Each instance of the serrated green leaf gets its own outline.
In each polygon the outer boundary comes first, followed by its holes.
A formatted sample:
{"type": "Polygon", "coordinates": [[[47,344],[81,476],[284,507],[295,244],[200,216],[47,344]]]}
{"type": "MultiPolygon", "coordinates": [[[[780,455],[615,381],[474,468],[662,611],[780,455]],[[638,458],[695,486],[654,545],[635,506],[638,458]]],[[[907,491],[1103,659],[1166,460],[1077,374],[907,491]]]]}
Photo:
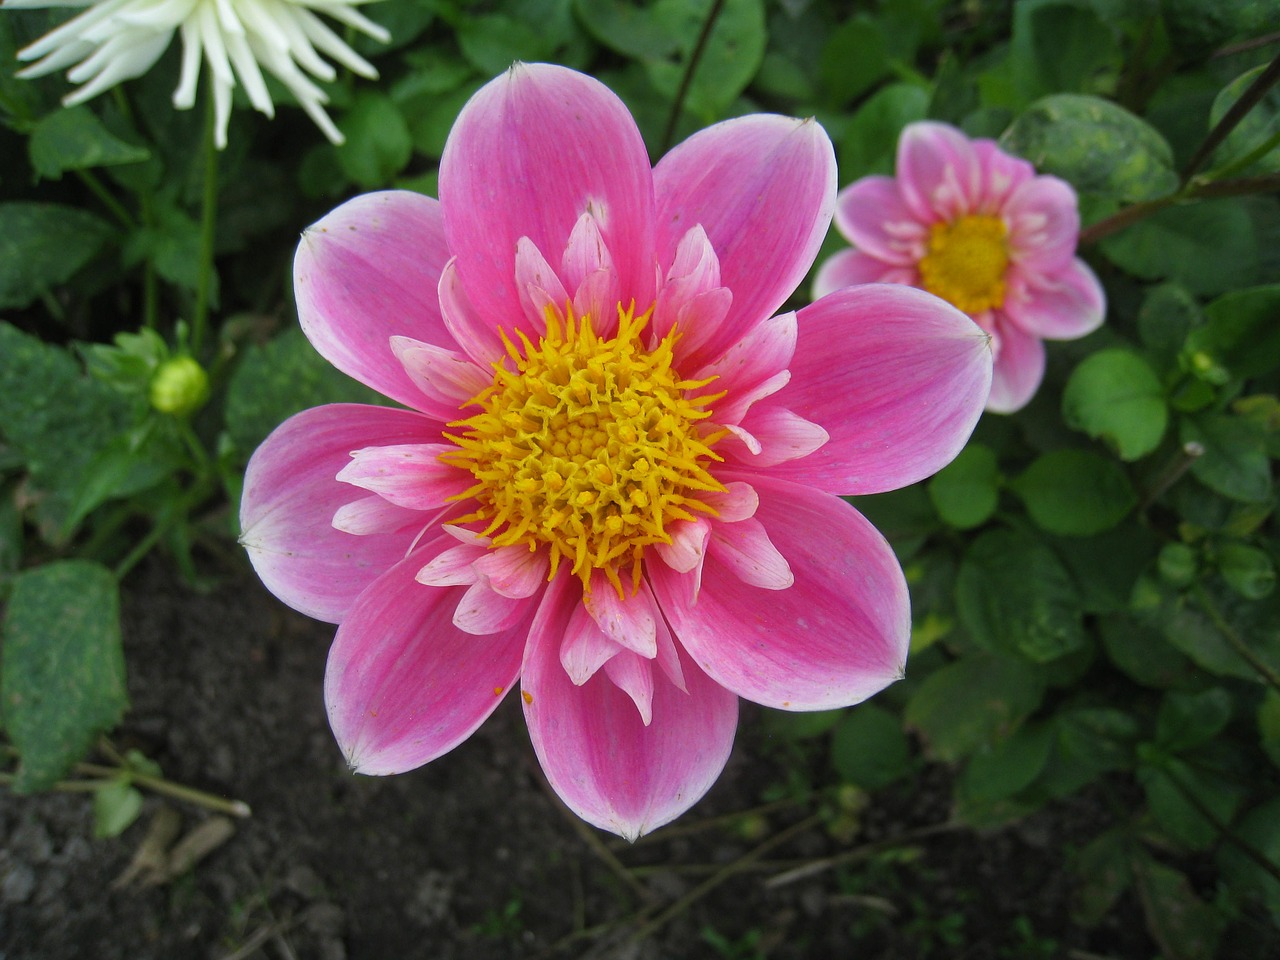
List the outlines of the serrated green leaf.
{"type": "Polygon", "coordinates": [[[1115,462],[1088,451],[1067,449],[1053,451],[1038,458],[1009,485],[1023,501],[1036,524],[1049,532],[1064,536],[1089,536],[1111,529],[1123,519],[1137,502],[1137,497],[1125,472],[1115,462]]]}
{"type": "Polygon", "coordinates": [[[1101,249],[1114,264],[1137,277],[1147,280],[1175,279],[1193,293],[1210,296],[1254,283],[1258,268],[1259,249],[1252,221],[1245,205],[1234,198],[1171,206],[1101,241],[1101,249]]]}
{"type": "Polygon", "coordinates": [[[316,353],[299,328],[292,327],[264,346],[251,346],[230,378],[226,411],[227,429],[235,445],[247,455],[277,426],[291,415],[309,407],[338,402],[387,403],[384,397],[344,375],[316,353]]]}
{"type": "MultiPolygon", "coordinates": [[[[765,16],[763,0],[726,0],[710,33],[687,90],[686,109],[707,121],[718,119],[748,85],[762,62],[765,46],[765,16]]],[[[657,0],[652,9],[676,41],[674,54],[669,56],[647,54],[642,61],[654,89],[672,101],[683,83],[687,68],[714,0],[657,0]]]]}
{"type": "Polygon", "coordinates": [[[80,560],[64,560],[27,570],[15,577],[3,624],[4,658],[0,686],[5,731],[19,753],[20,761],[14,787],[19,793],[47,789],[84,756],[98,735],[117,724],[128,705],[125,689],[125,672],[120,632],[118,584],[109,570],[98,564],[80,560]]]}
{"type": "Polygon", "coordinates": [[[0,204],[0,309],[25,307],[55,286],[65,282],[95,257],[114,232],[101,218],[77,208],[49,203],[11,202],[0,204]]]}
{"type": "Polygon", "coordinates": [[[1156,374],[1140,356],[1121,347],[1099,351],[1088,356],[1072,373],[1063,391],[1062,410],[1064,421],[1067,425],[1111,446],[1123,460],[1132,461],[1148,454],[1158,446],[1167,427],[1168,413],[1163,390],[1156,374]]]}
{"type": "Polygon", "coordinates": [[[1053,752],[1041,775],[1029,789],[1051,798],[1062,797],[1074,793],[1106,772],[1127,769],[1132,766],[1135,741],[1138,735],[1138,726],[1135,720],[1123,711],[1109,708],[1077,707],[1063,710],[1053,716],[1052,723],[1055,733],[1053,752]]]}
{"type": "Polygon", "coordinates": [[[862,704],[847,712],[834,730],[831,742],[831,763],[843,781],[873,791],[888,785],[909,772],[911,752],[899,718],[874,704],[862,704]]]}
{"type": "Polygon", "coordinates": [[[1220,823],[1229,824],[1244,797],[1242,788],[1221,777],[1215,771],[1192,767],[1179,759],[1165,756],[1159,757],[1157,763],[1141,763],[1137,771],[1138,778],[1144,789],[1148,805],[1157,824],[1168,837],[1188,850],[1199,851],[1207,849],[1219,839],[1219,830],[1205,814],[1207,812],[1220,823]]]}
{"type": "Polygon", "coordinates": [[[1280,368],[1280,301],[1280,283],[1229,292],[1207,305],[1204,312],[1207,322],[1188,335],[1186,350],[1189,354],[1205,353],[1213,364],[1225,367],[1231,376],[1239,378],[1256,377],[1280,368]]]}
{"type": "Polygon", "coordinates": [[[40,119],[31,130],[28,148],[32,166],[40,176],[49,179],[60,179],[64,172],[140,162],[149,159],[151,153],[143,147],[127,143],[111,133],[88,107],[77,106],[58,110],[40,119]]]}
{"type": "Polygon", "coordinates": [[[1171,367],[1191,331],[1204,322],[1204,315],[1199,303],[1187,290],[1177,283],[1164,283],[1148,291],[1139,310],[1137,322],[1143,345],[1156,354],[1165,366],[1171,367]]]}
{"type": "Polygon", "coordinates": [[[1178,185],[1171,148],[1157,130],[1117,104],[1095,97],[1077,94],[1055,94],[1040,99],[1019,116],[1001,138],[1002,147],[1031,161],[1041,173],[1057,175],[1073,184],[1079,191],[1125,202],[1154,199],[1171,193],[1178,185]]]}
{"type": "Polygon", "coordinates": [[[1197,693],[1170,691],[1165,694],[1157,717],[1156,728],[1156,743],[1164,750],[1174,752],[1190,749],[1212,739],[1225,727],[1231,716],[1233,705],[1231,695],[1224,688],[1214,687],[1197,693]]]}
{"type": "Polygon", "coordinates": [[[927,488],[930,499],[941,518],[956,529],[971,529],[987,521],[995,512],[999,497],[1000,473],[995,454],[991,449],[980,444],[970,442],[952,462],[929,481],[927,488]]]}
{"type": "Polygon", "coordinates": [[[989,651],[1019,654],[1037,662],[1046,662],[1081,648],[1085,641],[1078,595],[1068,572],[1051,550],[1026,535],[1007,530],[991,530],[978,537],[966,552],[956,579],[956,599],[959,616],[974,642],[989,651]]]}
{"type": "Polygon", "coordinates": [[[985,655],[969,655],[946,666],[927,677],[914,693],[906,708],[905,723],[920,732],[933,756],[945,762],[955,762],[982,748],[1006,739],[1040,703],[1044,688],[1041,674],[1026,661],[985,655]]]}

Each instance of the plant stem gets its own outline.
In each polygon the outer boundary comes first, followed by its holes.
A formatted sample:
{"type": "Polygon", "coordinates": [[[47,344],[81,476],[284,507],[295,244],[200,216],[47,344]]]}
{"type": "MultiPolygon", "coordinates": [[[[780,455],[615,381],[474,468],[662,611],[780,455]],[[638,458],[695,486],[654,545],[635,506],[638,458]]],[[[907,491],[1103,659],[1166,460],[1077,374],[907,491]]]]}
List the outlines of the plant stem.
{"type": "Polygon", "coordinates": [[[1169,489],[1178,481],[1205,452],[1204,446],[1198,442],[1190,441],[1182,446],[1156,477],[1143,497],[1136,512],[1143,513],[1148,509],[1169,489]]]}
{"type": "Polygon", "coordinates": [[[83,762],[75,765],[74,769],[77,773],[107,779],[115,779],[124,774],[131,783],[170,797],[199,805],[215,811],[246,819],[253,814],[247,803],[222,797],[159,777],[126,769],[83,762]]]}
{"type": "Polygon", "coordinates": [[[1181,175],[1181,183],[1185,186],[1215,150],[1276,82],[1280,81],[1280,56],[1277,56],[1256,78],[1213,128],[1184,168],[1181,175]]]}
{"type": "Polygon", "coordinates": [[[723,9],[726,0],[714,0],[691,54],[671,109],[659,153],[665,154],[672,145],[679,117],[690,88],[694,74],[703,55],[713,28],[723,9]]]}
{"type": "Polygon", "coordinates": [[[201,216],[201,229],[195,306],[192,324],[192,354],[199,359],[207,325],[210,293],[212,284],[218,189],[217,153],[215,141],[215,109],[211,93],[207,101],[206,120],[204,135],[204,185],[201,216]]]}
{"type": "Polygon", "coordinates": [[[83,183],[108,210],[116,219],[124,229],[130,231],[136,229],[137,225],[125,207],[107,190],[98,177],[88,170],[77,170],[76,174],[83,183]]]}

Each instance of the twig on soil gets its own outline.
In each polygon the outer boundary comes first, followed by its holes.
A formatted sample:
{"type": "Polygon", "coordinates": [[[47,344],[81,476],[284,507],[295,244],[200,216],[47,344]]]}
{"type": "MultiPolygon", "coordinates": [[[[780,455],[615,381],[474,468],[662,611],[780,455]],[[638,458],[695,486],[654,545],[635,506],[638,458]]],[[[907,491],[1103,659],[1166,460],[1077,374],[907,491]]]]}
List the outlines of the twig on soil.
{"type": "Polygon", "coordinates": [[[867,844],[839,854],[813,861],[770,878],[763,883],[767,889],[774,889],[809,877],[821,872],[871,857],[878,853],[938,834],[966,829],[965,825],[953,821],[924,827],[893,837],[867,844]]]}
{"type": "Polygon", "coordinates": [[[219,958],[219,960],[244,960],[252,955],[267,942],[280,937],[297,923],[295,919],[288,918],[284,920],[271,922],[258,929],[236,950],[219,958]]]}

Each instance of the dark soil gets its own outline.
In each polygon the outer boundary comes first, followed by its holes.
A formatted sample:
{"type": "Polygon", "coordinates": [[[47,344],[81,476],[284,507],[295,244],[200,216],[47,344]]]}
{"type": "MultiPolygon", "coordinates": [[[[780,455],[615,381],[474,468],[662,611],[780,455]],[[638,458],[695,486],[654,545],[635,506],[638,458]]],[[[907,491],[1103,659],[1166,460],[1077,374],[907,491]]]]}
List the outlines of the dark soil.
{"type": "Polygon", "coordinates": [[[140,820],[117,839],[93,840],[91,804],[84,795],[56,793],[26,798],[0,792],[0,960],[203,958],[214,960],[398,960],[402,958],[817,958],[855,956],[863,960],[1029,960],[1099,955],[1116,960],[1147,960],[1159,953],[1145,933],[1137,900],[1124,898],[1100,928],[1084,931],[1069,920],[1072,876],[1061,852],[1094,836],[1102,822],[1087,800],[1050,809],[1013,828],[988,834],[934,827],[947,821],[948,773],[930,767],[917,782],[877,794],[851,838],[835,839],[821,801],[796,796],[750,817],[734,816],[784,792],[788,769],[763,740],[757,711],[747,709],[733,760],[712,793],[678,822],[632,847],[574,821],[544,788],[513,697],[469,742],[422,770],[382,780],[349,774],[328,730],[319,691],[332,628],[285,610],[247,575],[206,595],[192,593],[157,563],[126,583],[125,631],[132,709],[114,740],[118,748],[141,748],[173,780],[250,803],[254,814],[193,870],[166,884],[115,887],[162,805],[179,811],[186,831],[211,815],[200,808],[150,795],[140,820]],[[785,871],[857,849],[867,854],[797,879],[785,871]],[[906,835],[917,840],[886,851],[870,844],[906,835]],[[746,870],[725,870],[764,844],[746,870]]]}

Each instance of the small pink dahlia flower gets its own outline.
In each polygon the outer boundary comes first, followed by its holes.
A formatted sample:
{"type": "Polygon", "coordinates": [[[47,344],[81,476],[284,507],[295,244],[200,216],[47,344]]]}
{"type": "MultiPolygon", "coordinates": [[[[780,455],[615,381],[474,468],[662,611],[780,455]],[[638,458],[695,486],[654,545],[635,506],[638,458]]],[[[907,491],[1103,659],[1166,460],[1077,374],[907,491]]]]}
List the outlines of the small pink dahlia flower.
{"type": "Polygon", "coordinates": [[[621,101],[595,80],[562,67],[519,64],[478,92],[459,115],[440,166],[440,201],[404,191],[365,195],[342,205],[304,233],[294,266],[301,324],[317,350],[338,367],[409,409],[331,404],[288,419],[258,448],[247,469],[242,507],[243,541],[265,585],[300,612],[340,624],[326,666],[325,697],[332,729],[353,770],[376,775],[410,770],[465,741],[518,682],[533,746],[552,787],[584,820],[632,839],[677,817],[709,789],[730,755],[740,696],[774,707],[808,711],[857,703],[902,675],[909,637],[908,592],[887,541],[839,495],[890,490],[932,474],[959,452],[981,412],[992,374],[988,336],[945,302],[902,286],[872,285],[841,291],[797,312],[776,313],[809,269],[831,218],[836,189],[833,147],[816,122],[748,115],[701,131],[652,168],[637,127],[621,101]]]}
{"type": "Polygon", "coordinates": [[[857,180],[839,193],[835,214],[836,227],[857,249],[838,252],[821,266],[815,282],[816,297],[850,285],[881,281],[924,288],[969,314],[992,337],[996,366],[987,409],[1005,414],[1020,409],[1031,399],[1043,378],[1045,359],[1043,340],[1067,340],[1085,336],[1103,323],[1105,294],[1092,270],[1075,255],[1080,226],[1076,195],[1071,185],[1053,176],[1038,176],[1029,162],[1005,153],[990,139],[971,140],[955,128],[935,121],[908,124],[898,141],[897,177],[873,176],[857,180]]]}

